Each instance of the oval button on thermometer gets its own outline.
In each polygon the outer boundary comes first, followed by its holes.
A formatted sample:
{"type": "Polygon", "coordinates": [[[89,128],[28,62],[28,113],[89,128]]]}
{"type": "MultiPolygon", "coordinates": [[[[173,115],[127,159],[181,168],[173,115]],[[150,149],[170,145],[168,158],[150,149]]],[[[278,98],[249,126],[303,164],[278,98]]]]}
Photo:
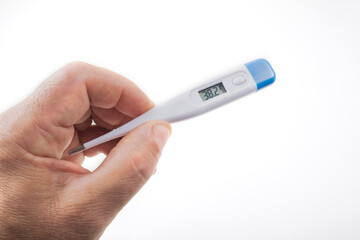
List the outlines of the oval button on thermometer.
{"type": "Polygon", "coordinates": [[[276,75],[268,61],[264,59],[258,59],[245,64],[240,67],[237,72],[228,75],[222,78],[212,81],[191,89],[160,105],[156,106],[129,122],[101,136],[83,144],[69,151],[70,155],[78,153],[103,143],[123,136],[133,129],[141,124],[150,120],[162,120],[170,122],[175,122],[196,116],[216,108],[234,100],[254,92],[266,86],[271,84],[275,81],[276,75]]]}
{"type": "Polygon", "coordinates": [[[244,75],[240,75],[236,77],[235,77],[232,82],[234,83],[232,84],[239,85],[243,85],[246,81],[246,77],[244,75]]]}

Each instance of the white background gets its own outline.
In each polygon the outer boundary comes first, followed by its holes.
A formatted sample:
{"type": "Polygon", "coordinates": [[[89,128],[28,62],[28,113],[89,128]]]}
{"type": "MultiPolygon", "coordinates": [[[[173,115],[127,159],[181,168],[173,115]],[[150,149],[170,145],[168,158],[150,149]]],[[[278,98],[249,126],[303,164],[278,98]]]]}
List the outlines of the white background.
{"type": "MultiPolygon", "coordinates": [[[[194,119],[174,124],[173,133],[159,163],[157,173],[129,204],[120,212],[101,239],[344,239],[360,239],[360,91],[360,26],[360,1],[224,1],[0,1],[0,110],[4,111],[25,97],[44,79],[63,65],[74,60],[81,60],[113,70],[133,80],[157,103],[165,100],[189,87],[221,76],[234,70],[242,63],[261,57],[269,60],[277,74],[277,82],[264,90],[194,119]]],[[[87,159],[86,166],[92,170],[99,163],[99,159],[87,159]]]]}

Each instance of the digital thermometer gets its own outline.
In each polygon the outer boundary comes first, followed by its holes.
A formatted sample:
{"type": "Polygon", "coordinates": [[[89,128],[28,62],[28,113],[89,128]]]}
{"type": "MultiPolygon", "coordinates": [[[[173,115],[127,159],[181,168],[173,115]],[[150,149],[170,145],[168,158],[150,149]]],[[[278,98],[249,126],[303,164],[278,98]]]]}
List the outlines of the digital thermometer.
{"type": "Polygon", "coordinates": [[[150,120],[162,120],[170,122],[175,122],[196,116],[216,108],[234,100],[254,92],[274,82],[276,77],[275,73],[268,61],[261,59],[247,63],[240,67],[237,71],[222,78],[212,81],[191,89],[181,94],[162,105],[156,106],[129,122],[103,135],[69,151],[70,155],[86,150],[103,143],[123,136],[141,124],[150,120]]]}

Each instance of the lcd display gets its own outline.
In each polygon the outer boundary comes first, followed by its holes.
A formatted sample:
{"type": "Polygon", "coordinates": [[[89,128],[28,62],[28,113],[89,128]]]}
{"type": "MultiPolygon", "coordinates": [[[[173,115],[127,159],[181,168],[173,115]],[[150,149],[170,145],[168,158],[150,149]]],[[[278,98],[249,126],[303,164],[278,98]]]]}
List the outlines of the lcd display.
{"type": "Polygon", "coordinates": [[[221,83],[216,84],[205,89],[199,91],[200,96],[203,101],[206,101],[210,99],[220,95],[227,92],[225,88],[224,89],[224,85],[220,82],[221,83]]]}

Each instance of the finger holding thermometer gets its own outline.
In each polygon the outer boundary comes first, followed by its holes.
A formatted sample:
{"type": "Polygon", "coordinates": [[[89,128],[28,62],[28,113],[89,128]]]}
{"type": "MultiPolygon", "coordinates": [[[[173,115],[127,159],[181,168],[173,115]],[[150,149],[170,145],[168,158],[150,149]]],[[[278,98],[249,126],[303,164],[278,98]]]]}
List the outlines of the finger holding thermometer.
{"type": "Polygon", "coordinates": [[[264,59],[258,59],[241,66],[237,71],[222,78],[207,83],[191,89],[164,103],[153,108],[127,123],[101,136],[70,150],[68,154],[72,155],[81,152],[108,141],[124,136],[133,129],[145,122],[152,120],[162,120],[170,122],[175,122],[193,117],[209,111],[237,99],[254,92],[266,86],[271,84],[275,81],[276,75],[268,61],[264,59]]]}

